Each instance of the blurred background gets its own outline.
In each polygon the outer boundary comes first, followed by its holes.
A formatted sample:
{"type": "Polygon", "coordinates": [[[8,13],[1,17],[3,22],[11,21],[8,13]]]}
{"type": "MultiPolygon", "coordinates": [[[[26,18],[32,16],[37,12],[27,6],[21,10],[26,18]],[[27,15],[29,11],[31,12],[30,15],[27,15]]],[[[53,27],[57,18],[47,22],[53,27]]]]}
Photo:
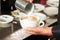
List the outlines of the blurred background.
{"type": "Polygon", "coordinates": [[[13,10],[15,10],[15,6],[14,3],[15,5],[15,0],[1,0],[1,9],[2,7],[1,12],[3,14],[11,14],[9,13],[13,10]]]}

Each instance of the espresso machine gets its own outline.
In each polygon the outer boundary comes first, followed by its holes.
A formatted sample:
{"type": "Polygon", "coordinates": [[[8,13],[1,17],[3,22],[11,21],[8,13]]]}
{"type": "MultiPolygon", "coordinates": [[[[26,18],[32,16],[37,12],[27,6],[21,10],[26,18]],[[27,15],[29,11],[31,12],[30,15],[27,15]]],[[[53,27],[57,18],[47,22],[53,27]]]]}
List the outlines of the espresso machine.
{"type": "Polygon", "coordinates": [[[13,10],[15,10],[15,0],[1,0],[1,14],[6,14],[10,15],[12,13],[9,13],[13,10]],[[11,9],[11,7],[12,7],[12,8],[11,9]]]}

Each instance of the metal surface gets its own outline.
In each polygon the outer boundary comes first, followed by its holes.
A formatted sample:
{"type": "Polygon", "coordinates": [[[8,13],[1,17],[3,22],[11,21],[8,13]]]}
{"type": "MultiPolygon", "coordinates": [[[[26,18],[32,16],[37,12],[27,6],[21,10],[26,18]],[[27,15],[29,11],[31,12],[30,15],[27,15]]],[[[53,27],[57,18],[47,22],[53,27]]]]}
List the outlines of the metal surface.
{"type": "Polygon", "coordinates": [[[33,4],[34,3],[26,2],[25,4],[25,2],[21,0],[17,0],[15,4],[16,8],[21,11],[25,13],[31,12],[33,4]]]}
{"type": "Polygon", "coordinates": [[[25,13],[28,14],[33,12],[34,8],[34,4],[32,3],[28,3],[30,4],[26,5],[25,9],[25,13]]]}

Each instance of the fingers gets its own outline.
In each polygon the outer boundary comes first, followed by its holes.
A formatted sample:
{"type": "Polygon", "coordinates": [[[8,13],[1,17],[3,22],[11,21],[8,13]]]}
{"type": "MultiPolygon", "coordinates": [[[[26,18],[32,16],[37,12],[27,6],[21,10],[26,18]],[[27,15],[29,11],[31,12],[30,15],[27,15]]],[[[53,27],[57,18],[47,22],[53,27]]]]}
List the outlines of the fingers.
{"type": "Polygon", "coordinates": [[[32,3],[34,1],[32,0],[25,0],[28,2],[32,3]]]}
{"type": "Polygon", "coordinates": [[[30,0],[30,3],[34,2],[32,1],[34,0],[30,0]]]}
{"type": "Polygon", "coordinates": [[[35,35],[38,35],[38,30],[36,29],[37,27],[33,28],[27,28],[26,31],[27,33],[35,35]]]}
{"type": "Polygon", "coordinates": [[[26,31],[35,32],[38,30],[35,28],[26,28],[26,31]]]}
{"type": "Polygon", "coordinates": [[[35,32],[27,31],[27,33],[35,35],[37,35],[37,33],[35,32]]]}
{"type": "Polygon", "coordinates": [[[28,28],[25,30],[29,32],[33,32],[37,33],[41,32],[40,29],[40,27],[36,27],[34,28],[28,28]]]}

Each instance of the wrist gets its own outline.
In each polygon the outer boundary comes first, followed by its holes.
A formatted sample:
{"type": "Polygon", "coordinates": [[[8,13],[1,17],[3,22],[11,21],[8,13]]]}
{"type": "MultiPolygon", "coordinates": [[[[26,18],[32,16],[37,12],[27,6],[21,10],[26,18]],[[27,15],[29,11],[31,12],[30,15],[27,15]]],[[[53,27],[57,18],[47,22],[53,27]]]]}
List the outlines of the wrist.
{"type": "Polygon", "coordinates": [[[49,27],[49,29],[48,36],[52,36],[52,27],[49,27]]]}

